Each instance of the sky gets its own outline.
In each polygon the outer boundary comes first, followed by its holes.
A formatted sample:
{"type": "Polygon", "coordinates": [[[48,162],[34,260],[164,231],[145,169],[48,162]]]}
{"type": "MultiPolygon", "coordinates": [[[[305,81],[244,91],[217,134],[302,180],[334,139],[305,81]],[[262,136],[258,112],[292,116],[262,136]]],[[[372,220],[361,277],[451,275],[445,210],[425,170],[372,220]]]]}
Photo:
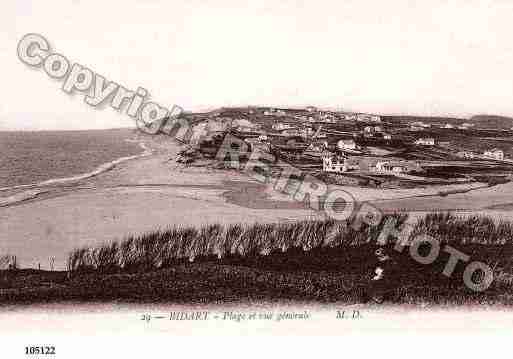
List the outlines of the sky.
{"type": "Polygon", "coordinates": [[[177,105],[189,111],[198,111],[223,106],[256,105],[300,107],[311,105],[321,107],[382,114],[407,114],[466,117],[477,114],[493,114],[513,116],[513,1],[412,1],[239,1],[206,0],[138,1],[48,1],[2,0],[0,7],[0,60],[2,85],[0,107],[0,130],[90,129],[133,126],[133,120],[123,112],[108,107],[94,108],[85,103],[83,93],[67,94],[61,89],[63,81],[50,78],[43,69],[27,66],[16,55],[17,44],[26,33],[39,33],[49,41],[52,51],[63,55],[72,63],[78,63],[129,89],[146,88],[150,95],[148,99],[168,108],[177,105]]]}

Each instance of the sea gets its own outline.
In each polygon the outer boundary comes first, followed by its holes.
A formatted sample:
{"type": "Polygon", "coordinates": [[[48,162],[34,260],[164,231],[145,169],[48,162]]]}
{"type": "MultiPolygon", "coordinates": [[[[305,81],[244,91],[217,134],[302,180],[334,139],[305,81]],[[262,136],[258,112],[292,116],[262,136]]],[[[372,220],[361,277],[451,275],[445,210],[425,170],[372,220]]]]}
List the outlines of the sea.
{"type": "Polygon", "coordinates": [[[131,140],[134,136],[134,129],[110,129],[108,130],[67,131],[0,131],[0,188],[6,188],[24,185],[41,183],[50,180],[80,176],[95,171],[100,167],[121,158],[141,154],[143,150],[139,143],[131,140]]]}

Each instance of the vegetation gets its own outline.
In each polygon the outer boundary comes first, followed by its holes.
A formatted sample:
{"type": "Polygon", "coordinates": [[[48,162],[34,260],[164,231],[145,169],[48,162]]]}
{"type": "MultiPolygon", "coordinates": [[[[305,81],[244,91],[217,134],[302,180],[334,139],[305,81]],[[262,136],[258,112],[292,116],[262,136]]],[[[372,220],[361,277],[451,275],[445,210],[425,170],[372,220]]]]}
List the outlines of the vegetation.
{"type": "Polygon", "coordinates": [[[427,233],[442,243],[465,245],[466,244],[499,245],[513,245],[513,222],[507,221],[495,221],[492,217],[475,215],[471,216],[457,216],[451,213],[447,212],[445,213],[431,213],[422,218],[417,221],[412,235],[423,233],[427,233]]]}
{"type": "MultiPolygon", "coordinates": [[[[71,253],[68,262],[69,271],[84,271],[97,270],[102,272],[125,271],[146,271],[168,267],[185,262],[198,262],[215,259],[220,260],[228,258],[257,259],[275,252],[285,253],[289,250],[299,249],[305,253],[321,249],[358,247],[375,244],[386,222],[392,220],[399,229],[407,221],[407,215],[403,214],[386,215],[378,226],[372,226],[362,222],[357,226],[332,220],[310,220],[288,223],[266,223],[221,225],[211,223],[200,228],[190,227],[174,227],[164,230],[159,230],[136,236],[128,236],[124,241],[107,244],[93,248],[80,248],[71,253]]],[[[513,246],[513,223],[508,221],[494,221],[491,217],[474,215],[469,217],[457,216],[451,213],[432,213],[418,219],[409,234],[410,239],[420,234],[428,234],[443,243],[459,246],[476,244],[490,246],[513,246]]],[[[391,236],[389,240],[393,242],[397,239],[391,236]]]]}
{"type": "Polygon", "coordinates": [[[130,271],[149,270],[168,267],[184,261],[190,262],[230,257],[255,258],[268,255],[275,251],[285,252],[290,249],[298,248],[306,252],[325,247],[334,248],[339,247],[358,246],[375,242],[385,222],[391,217],[400,224],[407,219],[406,215],[397,214],[385,217],[379,226],[371,226],[362,222],[358,229],[344,222],[337,222],[333,220],[308,220],[290,223],[271,223],[235,224],[224,226],[217,224],[206,225],[200,228],[190,227],[175,227],[164,230],[159,230],[136,236],[129,236],[120,243],[116,242],[93,248],[82,248],[71,252],[68,261],[69,271],[84,271],[97,270],[105,272],[125,270],[130,271]]]}
{"type": "MultiPolygon", "coordinates": [[[[375,251],[376,241],[387,221],[394,220],[399,228],[405,224],[407,216],[402,214],[386,215],[378,226],[371,226],[363,223],[359,226],[328,220],[313,220],[285,223],[264,223],[223,225],[212,224],[199,227],[174,227],[125,238],[124,240],[92,248],[77,249],[69,255],[67,272],[49,272],[30,270],[15,270],[0,272],[0,303],[15,303],[66,300],[105,301],[117,300],[186,303],[299,300],[303,301],[357,303],[367,301],[370,288],[370,280],[376,265],[375,251]]],[[[465,265],[459,264],[450,278],[441,274],[450,256],[441,249],[439,258],[429,265],[421,264],[412,259],[407,250],[399,252],[393,250],[395,238],[389,237],[388,251],[396,265],[386,275],[393,279],[388,282],[388,301],[402,303],[465,304],[474,303],[513,304],[513,263],[513,222],[495,222],[492,218],[484,216],[463,217],[448,213],[431,213],[417,220],[410,229],[409,238],[421,234],[429,234],[444,244],[449,244],[470,256],[471,261],[482,261],[494,268],[495,282],[485,292],[473,292],[464,285],[462,276],[465,265]]]]}

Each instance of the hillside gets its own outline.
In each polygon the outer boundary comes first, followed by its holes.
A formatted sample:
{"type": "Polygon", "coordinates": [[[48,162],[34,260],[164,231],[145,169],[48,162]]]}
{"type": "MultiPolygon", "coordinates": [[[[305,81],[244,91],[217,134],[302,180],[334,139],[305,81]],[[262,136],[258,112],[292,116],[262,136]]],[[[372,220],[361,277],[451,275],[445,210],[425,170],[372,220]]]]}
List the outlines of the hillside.
{"type": "Polygon", "coordinates": [[[442,117],[419,116],[407,115],[385,115],[380,117],[382,117],[383,121],[388,122],[395,124],[409,124],[413,122],[423,122],[427,124],[446,124],[448,123],[452,125],[457,126],[467,122],[467,120],[462,118],[442,117]]]}
{"type": "Polygon", "coordinates": [[[476,127],[481,128],[507,129],[513,128],[513,118],[503,116],[491,115],[477,115],[470,118],[470,122],[474,123],[476,127]]]}
{"type": "MultiPolygon", "coordinates": [[[[99,247],[78,249],[70,255],[69,271],[50,272],[30,269],[0,270],[0,305],[58,302],[103,302],[178,303],[196,304],[223,303],[281,302],[285,301],[314,302],[364,303],[382,294],[382,298],[393,303],[426,304],[512,304],[511,282],[513,277],[510,259],[513,254],[513,222],[494,223],[493,217],[461,217],[446,213],[431,213],[418,220],[410,233],[428,233],[440,242],[471,256],[471,260],[489,264],[495,268],[493,282],[486,290],[473,291],[465,286],[463,276],[466,266],[460,261],[450,276],[442,275],[451,255],[445,250],[429,265],[423,264],[412,257],[409,250],[397,251],[393,242],[378,247],[391,257],[387,265],[385,280],[379,284],[371,280],[378,261],[375,255],[380,230],[391,217],[385,218],[378,228],[362,223],[359,229],[331,221],[307,221],[288,224],[254,224],[250,226],[231,226],[224,231],[220,225],[180,228],[148,233],[99,247]]],[[[472,281],[476,284],[485,278],[478,274],[472,281]]],[[[402,223],[407,217],[395,215],[395,219],[402,223]]],[[[422,258],[427,248],[422,246],[422,258]]]]}

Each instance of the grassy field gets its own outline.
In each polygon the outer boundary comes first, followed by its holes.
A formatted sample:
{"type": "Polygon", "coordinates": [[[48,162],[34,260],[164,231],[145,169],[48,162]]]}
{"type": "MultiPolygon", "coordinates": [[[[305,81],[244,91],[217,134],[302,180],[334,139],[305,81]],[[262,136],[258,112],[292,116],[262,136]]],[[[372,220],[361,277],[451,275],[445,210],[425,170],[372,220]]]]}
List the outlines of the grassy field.
{"type": "MultiPolygon", "coordinates": [[[[69,271],[51,272],[32,270],[6,270],[0,273],[0,303],[30,303],[60,301],[117,301],[140,302],[203,303],[282,301],[362,303],[368,301],[370,296],[370,279],[376,264],[375,252],[377,238],[386,219],[379,226],[373,227],[363,224],[359,229],[332,221],[305,221],[290,223],[192,227],[176,227],[135,236],[103,246],[77,249],[69,257],[69,271]]],[[[450,278],[441,275],[450,254],[442,252],[433,264],[423,265],[415,262],[406,250],[400,253],[393,250],[393,237],[388,249],[395,262],[393,269],[387,272],[387,301],[397,303],[468,304],[472,303],[513,304],[511,285],[513,274],[513,224],[509,222],[496,223],[489,217],[474,217],[462,218],[446,213],[434,213],[421,218],[414,226],[410,236],[427,232],[443,243],[447,243],[470,256],[472,260],[482,261],[495,268],[496,277],[491,287],[480,293],[471,291],[463,284],[462,275],[464,266],[460,264],[450,278]]],[[[400,224],[408,219],[403,215],[393,215],[400,224]]]]}

